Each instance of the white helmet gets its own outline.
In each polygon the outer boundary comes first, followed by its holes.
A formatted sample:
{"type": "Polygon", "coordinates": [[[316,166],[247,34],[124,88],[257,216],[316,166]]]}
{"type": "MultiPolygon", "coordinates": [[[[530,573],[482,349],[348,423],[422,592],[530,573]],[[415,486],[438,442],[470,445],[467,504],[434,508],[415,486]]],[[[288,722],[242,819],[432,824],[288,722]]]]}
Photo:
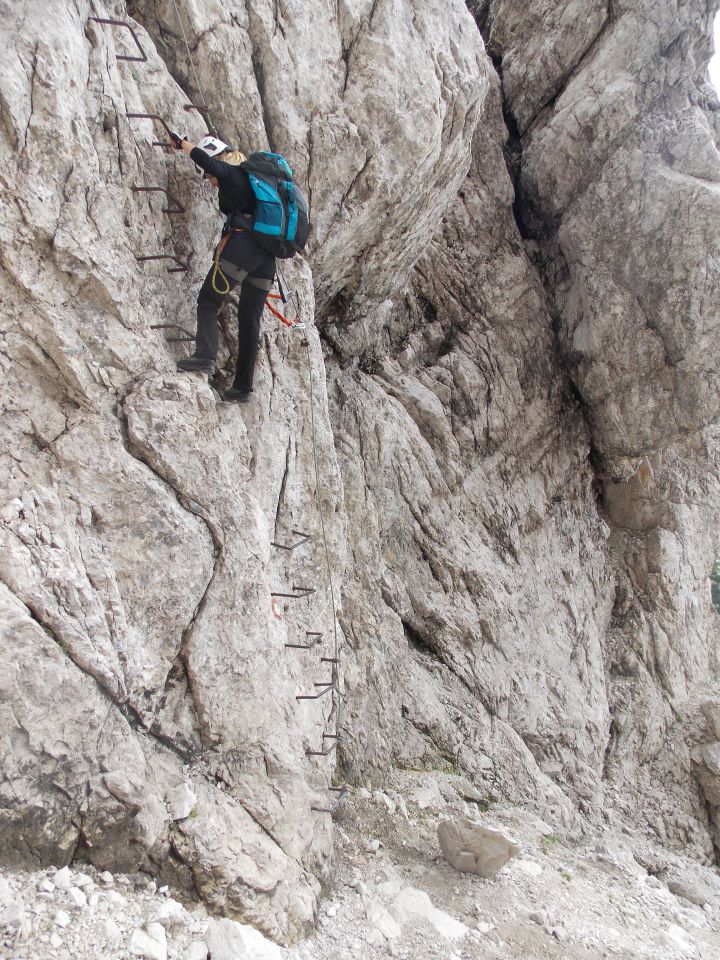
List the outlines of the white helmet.
{"type": "Polygon", "coordinates": [[[229,146],[217,138],[209,135],[202,138],[196,146],[212,158],[230,149],[229,146]]]}

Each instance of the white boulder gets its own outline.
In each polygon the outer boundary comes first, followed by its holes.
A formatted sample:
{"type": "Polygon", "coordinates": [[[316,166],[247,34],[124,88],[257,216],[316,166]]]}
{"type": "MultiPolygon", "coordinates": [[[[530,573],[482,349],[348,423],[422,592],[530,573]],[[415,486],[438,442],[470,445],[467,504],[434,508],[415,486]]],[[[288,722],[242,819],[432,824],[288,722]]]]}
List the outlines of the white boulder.
{"type": "Polygon", "coordinates": [[[519,854],[521,849],[518,843],[501,832],[464,818],[459,818],[453,821],[442,821],[438,827],[438,838],[444,858],[456,869],[462,872],[474,873],[486,878],[494,876],[507,861],[519,854]]]}

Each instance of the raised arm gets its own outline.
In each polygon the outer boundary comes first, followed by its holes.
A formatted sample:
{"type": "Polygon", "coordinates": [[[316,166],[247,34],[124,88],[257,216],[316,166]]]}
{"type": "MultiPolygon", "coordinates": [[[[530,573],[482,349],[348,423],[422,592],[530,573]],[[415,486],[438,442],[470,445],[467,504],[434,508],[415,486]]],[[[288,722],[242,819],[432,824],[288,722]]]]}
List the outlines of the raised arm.
{"type": "Polygon", "coordinates": [[[184,153],[188,154],[195,164],[201,168],[204,172],[216,177],[219,182],[229,178],[235,168],[216,158],[208,156],[204,151],[198,148],[191,142],[186,140],[182,140],[181,147],[184,153]]]}

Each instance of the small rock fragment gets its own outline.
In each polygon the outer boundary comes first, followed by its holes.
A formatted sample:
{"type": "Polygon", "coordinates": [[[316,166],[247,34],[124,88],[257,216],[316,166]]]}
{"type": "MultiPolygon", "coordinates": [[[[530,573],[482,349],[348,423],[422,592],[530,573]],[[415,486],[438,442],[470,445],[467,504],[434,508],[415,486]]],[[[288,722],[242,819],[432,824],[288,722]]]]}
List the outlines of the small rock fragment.
{"type": "Polygon", "coordinates": [[[365,913],[366,918],[372,925],[373,929],[378,930],[384,939],[391,940],[400,936],[402,932],[401,926],[383,906],[376,901],[372,901],[367,907],[365,913]]]}
{"type": "Polygon", "coordinates": [[[62,946],[62,940],[57,933],[53,931],[49,938],[49,943],[52,948],[56,950],[62,946]]]}
{"type": "Polygon", "coordinates": [[[188,918],[184,907],[177,901],[171,898],[169,898],[161,904],[152,916],[152,921],[162,924],[166,929],[185,924],[188,918]]]}
{"type": "Polygon", "coordinates": [[[182,955],[182,960],[207,960],[208,954],[208,949],[207,944],[203,941],[193,941],[186,949],[182,955]]]}
{"type": "Polygon", "coordinates": [[[213,960],[282,960],[283,956],[281,948],[267,939],[254,927],[226,919],[213,919],[209,922],[206,937],[208,949],[213,960]]]}
{"type": "Polygon", "coordinates": [[[71,887],[67,892],[68,898],[71,902],[74,908],[78,910],[81,910],[87,906],[87,899],[83,891],[76,887],[71,887]]]}
{"type": "Polygon", "coordinates": [[[150,922],[143,928],[137,928],[132,934],[129,945],[129,950],[133,955],[150,960],[167,960],[167,944],[165,930],[161,924],[150,922]]]}
{"type": "Polygon", "coordinates": [[[38,891],[44,893],[52,894],[55,890],[55,886],[53,882],[47,878],[45,878],[38,884],[38,891]]]}
{"type": "Polygon", "coordinates": [[[58,910],[55,916],[54,920],[54,924],[62,928],[66,927],[71,923],[71,919],[68,913],[63,910],[58,910]]]}
{"type": "Polygon", "coordinates": [[[53,879],[56,888],[66,890],[70,888],[71,884],[71,874],[69,868],[66,866],[56,872],[53,879]]]}
{"type": "Polygon", "coordinates": [[[99,874],[99,880],[106,886],[112,886],[114,883],[114,878],[112,874],[108,871],[104,871],[99,874]]]}
{"type": "Polygon", "coordinates": [[[442,794],[438,785],[433,781],[427,781],[415,789],[411,795],[411,799],[417,806],[420,810],[433,809],[438,809],[447,805],[446,801],[442,794]]]}
{"type": "Polygon", "coordinates": [[[680,927],[674,924],[661,931],[655,936],[655,941],[662,946],[683,952],[688,952],[693,949],[695,941],[687,932],[680,927]]]}
{"type": "Polygon", "coordinates": [[[0,877],[0,907],[1,907],[10,902],[13,898],[13,893],[7,881],[4,877],[0,877]]]}
{"type": "Polygon", "coordinates": [[[0,925],[15,931],[19,930],[23,923],[26,912],[24,903],[20,900],[13,900],[6,903],[0,911],[0,925]]]}
{"type": "Polygon", "coordinates": [[[401,890],[395,898],[390,909],[391,914],[399,923],[403,924],[409,921],[415,924],[420,920],[427,921],[440,934],[451,940],[460,939],[469,933],[469,928],[443,911],[436,908],[425,892],[412,887],[408,887],[401,890]]]}
{"type": "Polygon", "coordinates": [[[103,922],[102,929],[105,940],[112,945],[116,944],[120,939],[122,935],[120,928],[112,918],[106,918],[103,922]]]}
{"type": "Polygon", "coordinates": [[[31,939],[33,932],[32,920],[29,916],[25,916],[21,921],[17,930],[15,938],[15,944],[27,943],[31,939]]]}
{"type": "Polygon", "coordinates": [[[669,890],[675,895],[683,898],[699,906],[704,906],[713,896],[713,892],[710,887],[698,880],[688,877],[683,877],[669,880],[667,884],[669,890]]]}

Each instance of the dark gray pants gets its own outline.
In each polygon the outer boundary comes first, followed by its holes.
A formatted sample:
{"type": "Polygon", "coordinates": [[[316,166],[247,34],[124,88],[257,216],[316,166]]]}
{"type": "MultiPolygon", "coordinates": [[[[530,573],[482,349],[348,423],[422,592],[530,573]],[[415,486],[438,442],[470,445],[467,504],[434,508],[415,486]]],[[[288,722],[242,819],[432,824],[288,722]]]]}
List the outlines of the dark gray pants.
{"type": "MultiPolygon", "coordinates": [[[[238,308],[238,353],[234,383],[234,388],[245,391],[251,391],[253,387],[253,378],[259,343],[260,321],[267,295],[272,286],[275,275],[275,259],[260,248],[249,233],[233,234],[224,248],[220,266],[232,291],[240,285],[238,308]]],[[[197,309],[197,328],[195,357],[216,361],[218,349],[218,311],[228,294],[218,294],[212,286],[213,267],[211,268],[198,294],[197,309]]],[[[218,276],[216,284],[219,289],[226,288],[222,278],[218,276]]]]}

